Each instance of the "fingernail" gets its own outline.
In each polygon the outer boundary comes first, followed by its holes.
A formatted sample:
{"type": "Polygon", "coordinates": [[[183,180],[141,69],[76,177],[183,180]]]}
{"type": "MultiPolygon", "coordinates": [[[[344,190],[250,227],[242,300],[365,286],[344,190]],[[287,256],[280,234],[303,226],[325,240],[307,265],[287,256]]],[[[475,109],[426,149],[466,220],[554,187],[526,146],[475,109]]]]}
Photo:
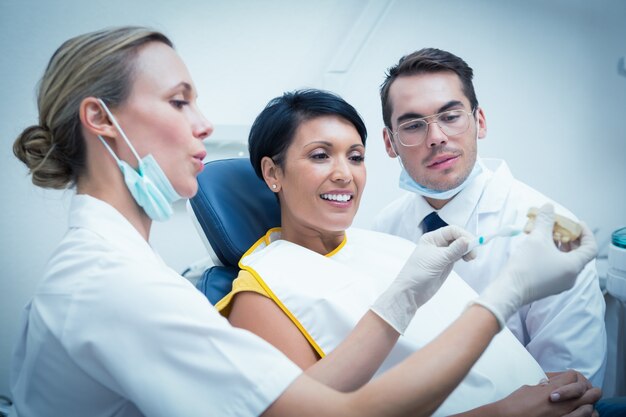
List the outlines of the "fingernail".
{"type": "Polygon", "coordinates": [[[558,392],[554,392],[550,394],[550,397],[551,401],[558,401],[560,398],[560,394],[558,392]]]}

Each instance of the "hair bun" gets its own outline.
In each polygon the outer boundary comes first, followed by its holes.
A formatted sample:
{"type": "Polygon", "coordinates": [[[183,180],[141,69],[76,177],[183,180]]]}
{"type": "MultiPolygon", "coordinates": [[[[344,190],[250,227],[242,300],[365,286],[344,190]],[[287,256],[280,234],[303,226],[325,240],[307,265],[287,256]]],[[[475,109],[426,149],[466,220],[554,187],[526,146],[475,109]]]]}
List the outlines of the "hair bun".
{"type": "Polygon", "coordinates": [[[16,140],[13,146],[13,151],[16,157],[22,161],[28,168],[32,176],[32,180],[35,185],[47,188],[64,189],[71,180],[71,170],[70,166],[59,159],[59,152],[55,152],[56,146],[53,142],[53,136],[51,131],[46,127],[38,125],[34,125],[25,129],[16,140]]]}

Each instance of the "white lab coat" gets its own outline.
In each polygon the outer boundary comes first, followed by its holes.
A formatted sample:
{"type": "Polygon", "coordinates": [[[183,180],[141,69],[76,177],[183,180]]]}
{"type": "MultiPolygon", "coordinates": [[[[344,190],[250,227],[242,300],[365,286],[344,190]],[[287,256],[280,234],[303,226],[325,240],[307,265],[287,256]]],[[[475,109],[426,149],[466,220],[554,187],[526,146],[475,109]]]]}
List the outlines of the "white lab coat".
{"type": "Polygon", "coordinates": [[[11,378],[12,395],[17,414],[21,417],[53,415],[66,417],[143,416],[255,416],[261,414],[302,371],[267,343],[247,332],[233,328],[188,281],[166,266],[131,224],[109,204],[85,195],[76,195],[72,201],[68,231],[49,263],[46,275],[24,313],[22,331],[14,354],[11,378]]]}
{"type": "MultiPolygon", "coordinates": [[[[569,291],[537,301],[523,307],[506,324],[542,367],[547,372],[576,369],[588,378],[596,386],[601,386],[604,377],[606,358],[606,332],[604,324],[605,303],[600,289],[594,260],[580,274],[574,287],[569,291]]],[[[513,224],[522,226],[527,222],[526,214],[530,206],[539,206],[549,201],[554,203],[558,213],[575,218],[571,213],[530,187],[513,178],[505,161],[484,159],[477,162],[483,164],[483,172],[437,213],[446,223],[460,226],[472,233],[483,235],[495,232],[505,225],[513,224]]],[[[403,237],[415,241],[422,235],[421,222],[433,209],[421,196],[408,192],[382,210],[375,220],[373,229],[403,237]]],[[[479,293],[495,278],[523,236],[508,239],[495,239],[485,246],[478,248],[478,258],[470,263],[458,261],[454,269],[465,281],[479,293]]]]}

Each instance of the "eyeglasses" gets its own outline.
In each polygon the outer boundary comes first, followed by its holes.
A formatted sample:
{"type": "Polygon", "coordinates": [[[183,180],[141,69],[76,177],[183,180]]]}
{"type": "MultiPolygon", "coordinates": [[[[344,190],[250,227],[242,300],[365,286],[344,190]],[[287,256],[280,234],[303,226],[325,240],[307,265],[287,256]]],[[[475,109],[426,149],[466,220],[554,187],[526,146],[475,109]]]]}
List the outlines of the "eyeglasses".
{"type": "Polygon", "coordinates": [[[421,118],[412,119],[401,123],[393,134],[403,146],[411,147],[420,145],[427,137],[430,124],[436,123],[446,136],[451,136],[460,134],[466,131],[469,126],[470,115],[473,115],[475,108],[470,112],[460,109],[456,109],[443,112],[421,118]]]}

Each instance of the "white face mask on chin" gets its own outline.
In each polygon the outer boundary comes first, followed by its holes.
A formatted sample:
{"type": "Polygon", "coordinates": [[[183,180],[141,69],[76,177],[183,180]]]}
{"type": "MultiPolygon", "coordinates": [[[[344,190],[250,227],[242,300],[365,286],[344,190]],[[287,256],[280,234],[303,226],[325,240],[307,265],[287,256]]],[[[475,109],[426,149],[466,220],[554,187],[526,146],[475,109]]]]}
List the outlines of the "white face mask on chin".
{"type": "Polygon", "coordinates": [[[444,200],[450,199],[461,191],[475,178],[483,171],[481,165],[476,162],[471,172],[463,182],[453,189],[447,190],[434,190],[423,186],[418,183],[409,175],[404,167],[400,158],[398,158],[402,169],[399,180],[399,187],[403,189],[431,199],[444,200]]]}

